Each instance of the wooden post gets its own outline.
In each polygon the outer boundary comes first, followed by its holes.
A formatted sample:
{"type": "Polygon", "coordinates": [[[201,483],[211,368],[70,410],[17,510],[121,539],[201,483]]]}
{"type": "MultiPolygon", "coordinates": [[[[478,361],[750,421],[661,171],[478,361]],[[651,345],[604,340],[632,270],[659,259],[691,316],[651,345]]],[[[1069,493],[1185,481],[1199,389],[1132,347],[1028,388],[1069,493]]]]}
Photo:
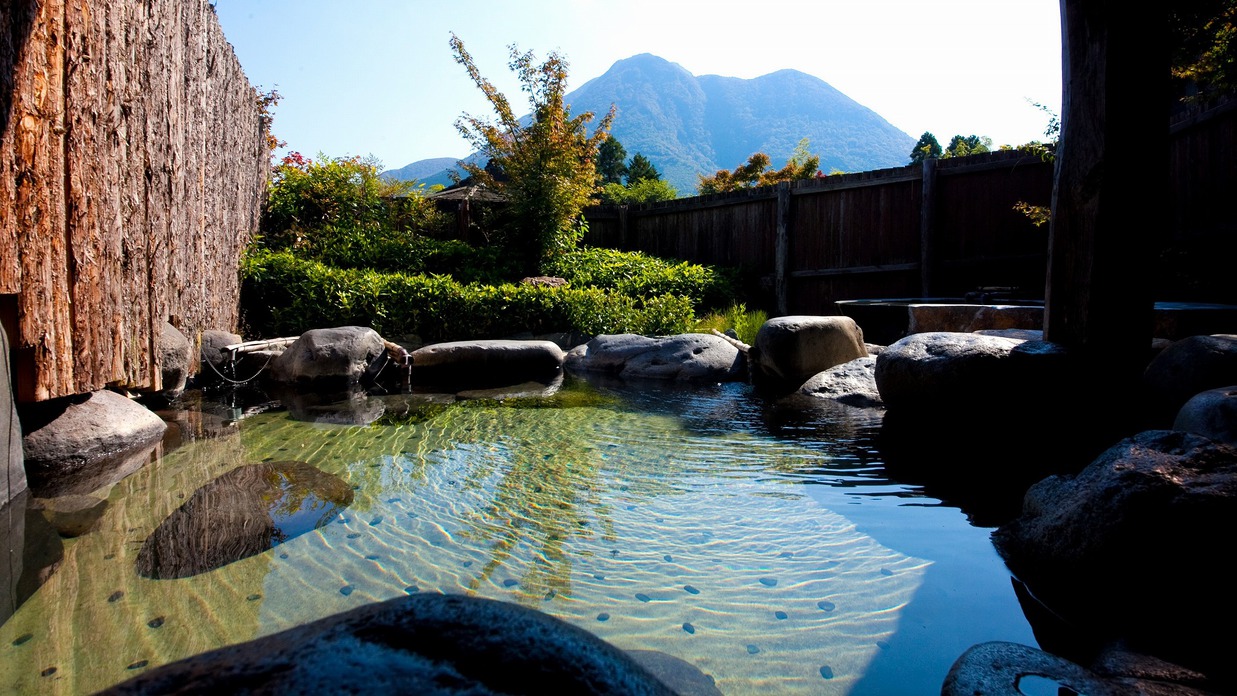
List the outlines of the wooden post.
{"type": "Polygon", "coordinates": [[[629,206],[625,204],[618,206],[618,214],[619,230],[616,248],[628,251],[634,250],[636,247],[633,241],[630,237],[629,219],[629,206]]]}
{"type": "Polygon", "coordinates": [[[936,179],[937,161],[934,157],[922,160],[921,201],[920,256],[921,297],[934,297],[936,290],[935,276],[937,261],[934,241],[936,221],[936,179]]]}
{"type": "Polygon", "coordinates": [[[1101,0],[1062,0],[1063,66],[1062,133],[1056,156],[1045,307],[1045,337],[1077,356],[1098,387],[1132,385],[1145,365],[1152,328],[1153,309],[1151,259],[1152,240],[1164,231],[1166,197],[1155,192],[1167,191],[1168,149],[1168,62],[1163,35],[1164,18],[1101,0]]]}
{"type": "Polygon", "coordinates": [[[790,294],[789,285],[790,275],[789,266],[790,203],[791,199],[789,182],[780,182],[777,187],[775,255],[775,287],[777,310],[780,315],[789,315],[790,294]]]}

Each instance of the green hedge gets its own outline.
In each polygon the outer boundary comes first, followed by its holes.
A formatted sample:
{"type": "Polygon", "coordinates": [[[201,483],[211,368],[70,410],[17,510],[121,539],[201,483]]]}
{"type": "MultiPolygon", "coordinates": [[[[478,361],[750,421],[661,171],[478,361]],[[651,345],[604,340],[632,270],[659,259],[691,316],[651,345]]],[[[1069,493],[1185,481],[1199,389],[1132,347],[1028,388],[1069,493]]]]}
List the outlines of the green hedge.
{"type": "Polygon", "coordinates": [[[246,331],[254,337],[294,336],[312,328],[352,325],[369,326],[389,338],[415,333],[426,341],[496,338],[527,332],[542,333],[571,330],[588,336],[606,333],[672,334],[685,331],[694,318],[691,298],[666,292],[636,298],[613,289],[502,284],[498,285],[462,284],[446,276],[380,272],[369,270],[336,268],[289,253],[253,250],[242,261],[242,312],[246,331]]]}
{"type": "Polygon", "coordinates": [[[687,297],[698,310],[726,307],[734,301],[737,274],[730,270],[684,262],[670,262],[638,252],[625,252],[603,248],[586,248],[564,254],[551,263],[547,271],[565,279],[574,287],[599,287],[611,289],[625,295],[644,297],[669,294],[687,297]]]}

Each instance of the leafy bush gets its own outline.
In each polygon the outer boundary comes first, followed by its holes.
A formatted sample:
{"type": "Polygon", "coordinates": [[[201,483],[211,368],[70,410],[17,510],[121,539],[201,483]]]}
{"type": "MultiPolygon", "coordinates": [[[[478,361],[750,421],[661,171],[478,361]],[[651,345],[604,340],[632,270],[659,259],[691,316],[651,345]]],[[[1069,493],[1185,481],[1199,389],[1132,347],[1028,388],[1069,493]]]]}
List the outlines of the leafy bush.
{"type": "Polygon", "coordinates": [[[369,326],[387,337],[416,334],[428,341],[492,338],[530,332],[536,334],[570,330],[589,336],[604,333],[674,334],[684,331],[694,317],[690,299],[666,293],[637,298],[606,289],[503,284],[499,285],[462,284],[446,276],[377,272],[372,270],[335,268],[285,252],[254,250],[242,262],[242,310],[247,332],[264,337],[298,335],[309,328],[349,325],[369,326]]]}
{"type": "Polygon", "coordinates": [[[386,248],[411,238],[415,233],[438,235],[448,226],[449,218],[421,195],[421,188],[413,182],[385,179],[379,175],[379,163],[371,158],[319,156],[318,160],[308,159],[295,152],[285,157],[274,171],[262,217],[259,245],[275,250],[292,249],[307,258],[331,257],[333,263],[350,267],[365,267],[386,248]],[[344,249],[336,248],[342,243],[347,244],[344,249]]]}
{"type": "Polygon", "coordinates": [[[626,295],[645,297],[669,294],[688,297],[694,307],[703,308],[719,307],[732,300],[735,281],[733,272],[686,262],[665,261],[639,252],[625,252],[601,248],[588,248],[565,253],[549,265],[546,271],[564,278],[574,287],[590,286],[610,289],[626,295]]]}

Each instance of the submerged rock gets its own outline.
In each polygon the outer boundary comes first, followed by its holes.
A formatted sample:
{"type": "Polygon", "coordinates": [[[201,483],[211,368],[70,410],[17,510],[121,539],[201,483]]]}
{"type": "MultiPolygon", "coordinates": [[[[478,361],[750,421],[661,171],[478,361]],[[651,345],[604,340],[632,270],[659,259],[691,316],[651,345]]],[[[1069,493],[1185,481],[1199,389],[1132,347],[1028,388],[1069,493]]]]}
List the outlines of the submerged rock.
{"type": "Polygon", "coordinates": [[[423,694],[430,696],[453,694],[556,694],[671,695],[675,693],[630,656],[587,631],[543,613],[511,603],[461,595],[416,594],[372,604],[245,643],[215,650],[160,667],[101,692],[107,694],[198,693],[302,694],[323,693],[423,694]]]}
{"type": "Polygon", "coordinates": [[[299,461],[284,461],[242,465],[201,487],[145,540],[136,560],[137,572],[144,577],[161,579],[190,577],[263,552],[279,544],[325,525],[353,501],[352,488],[340,478],[299,461]]]}

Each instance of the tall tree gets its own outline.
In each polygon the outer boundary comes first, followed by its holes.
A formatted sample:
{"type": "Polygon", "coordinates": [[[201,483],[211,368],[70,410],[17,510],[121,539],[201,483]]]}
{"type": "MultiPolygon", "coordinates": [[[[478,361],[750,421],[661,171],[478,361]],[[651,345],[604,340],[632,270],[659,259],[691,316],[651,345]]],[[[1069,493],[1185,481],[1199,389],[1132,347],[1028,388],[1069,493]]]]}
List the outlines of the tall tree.
{"type": "Polygon", "coordinates": [[[933,159],[941,157],[943,151],[938,140],[931,132],[925,131],[921,136],[913,148],[910,154],[910,163],[920,163],[927,159],[933,159]]]}
{"type": "Polygon", "coordinates": [[[517,74],[532,111],[525,124],[520,121],[507,98],[481,74],[460,38],[452,34],[450,43],[456,62],[463,66],[494,109],[497,121],[464,114],[454,124],[463,136],[505,175],[505,180],[494,177],[489,170],[463,161],[460,166],[478,182],[490,187],[506,197],[514,228],[507,244],[513,253],[522,256],[528,270],[539,270],[544,263],[575,247],[583,233],[579,225],[582,209],[593,201],[598,191],[596,164],[599,148],[608,136],[615,111],[613,105],[590,135],[587,128],[595,114],[588,112],[573,116],[564,101],[567,90],[568,63],[555,51],[539,64],[531,51],[521,53],[514,44],[509,47],[509,68],[517,74]]]}
{"type": "Polygon", "coordinates": [[[992,151],[992,138],[973,135],[968,136],[954,135],[941,157],[945,158],[952,157],[958,157],[992,151]]]}
{"type": "Polygon", "coordinates": [[[661,180],[661,174],[649,160],[640,153],[636,153],[627,165],[626,182],[629,187],[643,180],[661,180]]]}
{"type": "Polygon", "coordinates": [[[597,172],[602,185],[623,183],[623,179],[628,173],[628,166],[625,162],[626,158],[626,151],[621,142],[611,135],[599,147],[597,163],[597,172]]]}

